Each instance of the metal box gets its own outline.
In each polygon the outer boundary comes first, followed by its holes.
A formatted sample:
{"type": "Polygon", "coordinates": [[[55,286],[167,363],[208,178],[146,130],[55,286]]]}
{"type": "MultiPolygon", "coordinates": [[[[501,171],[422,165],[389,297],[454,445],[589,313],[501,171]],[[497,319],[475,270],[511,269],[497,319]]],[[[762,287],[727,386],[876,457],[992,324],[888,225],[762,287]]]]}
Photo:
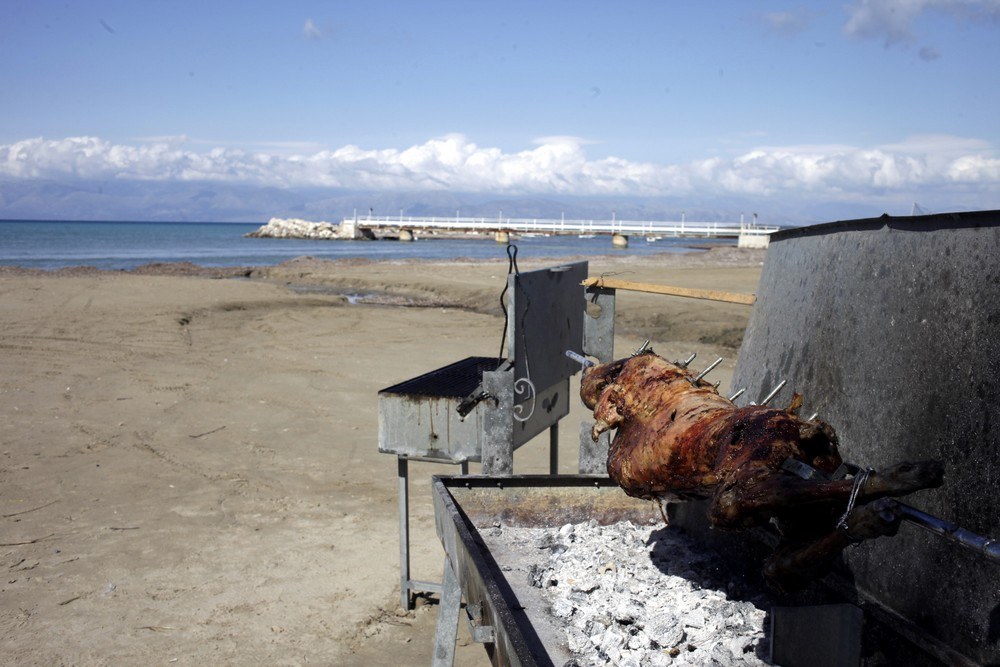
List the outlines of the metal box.
{"type": "Polygon", "coordinates": [[[379,451],[415,459],[424,459],[454,463],[479,460],[481,449],[480,435],[483,429],[483,412],[489,404],[479,403],[464,418],[459,415],[458,409],[463,399],[473,394],[481,384],[483,372],[495,371],[505,361],[494,357],[469,357],[449,365],[381,390],[378,395],[379,407],[378,413],[379,451]]]}

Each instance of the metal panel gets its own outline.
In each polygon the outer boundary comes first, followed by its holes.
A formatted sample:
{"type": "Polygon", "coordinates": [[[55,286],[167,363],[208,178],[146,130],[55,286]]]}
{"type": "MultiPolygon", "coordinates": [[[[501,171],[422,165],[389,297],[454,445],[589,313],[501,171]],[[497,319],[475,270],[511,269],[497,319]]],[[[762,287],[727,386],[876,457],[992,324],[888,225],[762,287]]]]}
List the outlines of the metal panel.
{"type": "MultiPolygon", "coordinates": [[[[1000,241],[1000,210],[907,218],[884,217],[780,232],[771,238],[754,307],[734,374],[734,387],[748,387],[745,400],[758,400],[782,379],[789,383],[772,404],[787,403],[794,391],[804,395],[803,414],[817,413],[837,429],[844,458],[858,465],[877,467],[903,460],[942,459],[946,466],[945,486],[908,497],[906,502],[977,533],[1000,538],[1000,241]]],[[[844,554],[856,587],[980,663],[1000,663],[1000,566],[977,554],[905,523],[897,537],[866,542],[844,554]]]]}
{"type": "Polygon", "coordinates": [[[588,262],[580,262],[522,273],[508,276],[508,311],[507,354],[514,361],[516,380],[527,378],[540,392],[579,371],[579,365],[565,356],[565,350],[582,351],[585,303],[585,293],[581,283],[587,278],[588,262]]]}

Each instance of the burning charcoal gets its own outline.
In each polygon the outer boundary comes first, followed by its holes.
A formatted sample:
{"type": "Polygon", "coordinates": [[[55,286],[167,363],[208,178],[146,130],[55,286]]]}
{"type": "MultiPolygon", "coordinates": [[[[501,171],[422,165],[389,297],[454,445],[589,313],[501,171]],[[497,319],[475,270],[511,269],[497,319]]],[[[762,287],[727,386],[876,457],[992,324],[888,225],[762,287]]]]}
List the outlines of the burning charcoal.
{"type": "Polygon", "coordinates": [[[699,551],[686,536],[670,530],[658,529],[652,542],[653,528],[625,522],[606,527],[590,522],[558,528],[505,528],[504,540],[520,540],[526,545],[562,543],[566,550],[557,554],[552,548],[528,549],[537,561],[528,565],[528,580],[546,598],[552,615],[564,623],[567,646],[579,667],[595,667],[606,664],[665,665],[763,665],[754,650],[764,640],[763,623],[766,613],[751,603],[727,598],[722,562],[699,551]],[[676,576],[679,564],[701,559],[701,566],[691,570],[691,580],[676,576]],[[669,568],[657,565],[656,555],[669,554],[669,568]],[[711,580],[720,582],[718,587],[708,587],[711,580]]]}
{"type": "Polygon", "coordinates": [[[672,667],[673,663],[673,658],[668,653],[661,651],[656,651],[651,654],[648,659],[648,667],[672,667]]]}
{"type": "Polygon", "coordinates": [[[646,625],[647,631],[653,642],[657,647],[667,649],[675,647],[682,643],[686,637],[682,623],[676,617],[670,616],[660,616],[655,618],[646,625]]]}
{"type": "Polygon", "coordinates": [[[556,617],[565,619],[571,617],[577,607],[569,600],[562,598],[557,598],[552,604],[551,608],[552,614],[556,617]]]}
{"type": "Polygon", "coordinates": [[[703,611],[699,610],[694,610],[686,615],[683,622],[686,627],[699,629],[705,627],[706,619],[703,611]]]}
{"type": "Polygon", "coordinates": [[[557,585],[558,581],[554,576],[553,569],[534,564],[529,568],[528,577],[530,585],[537,588],[546,588],[557,585]]]}
{"type": "Polygon", "coordinates": [[[535,545],[539,550],[548,550],[555,554],[562,554],[568,549],[567,545],[563,543],[557,535],[546,533],[541,536],[536,540],[535,545]]]}
{"type": "Polygon", "coordinates": [[[593,647],[588,636],[582,630],[575,628],[569,628],[567,631],[567,641],[569,650],[576,654],[583,654],[591,651],[593,647]]]}
{"type": "Polygon", "coordinates": [[[565,524],[559,529],[558,534],[559,538],[564,542],[568,542],[573,541],[575,530],[575,526],[572,524],[565,524]]]}
{"type": "Polygon", "coordinates": [[[620,656],[620,649],[625,645],[626,639],[625,635],[616,628],[612,627],[607,629],[602,637],[598,647],[601,652],[610,657],[612,653],[620,656]]]}
{"type": "Polygon", "coordinates": [[[649,648],[650,644],[651,644],[649,636],[642,630],[638,630],[637,632],[629,637],[628,644],[628,648],[632,650],[644,649],[649,648]]]}
{"type": "Polygon", "coordinates": [[[622,667],[642,667],[640,661],[634,656],[625,651],[622,651],[622,655],[618,664],[622,667]]]}
{"type": "Polygon", "coordinates": [[[613,613],[616,621],[621,624],[633,624],[644,614],[644,607],[640,601],[634,599],[630,599],[622,602],[613,613]]]}
{"type": "Polygon", "coordinates": [[[741,659],[746,653],[753,653],[755,642],[748,638],[743,636],[739,636],[728,640],[726,645],[730,652],[741,659]]]}
{"type": "Polygon", "coordinates": [[[603,634],[611,624],[611,619],[605,615],[599,614],[593,614],[584,623],[583,632],[593,640],[593,638],[602,636],[603,634]]]}
{"type": "Polygon", "coordinates": [[[617,573],[617,568],[614,562],[609,561],[604,563],[598,567],[598,574],[602,575],[606,575],[608,574],[613,575],[617,573]]]}

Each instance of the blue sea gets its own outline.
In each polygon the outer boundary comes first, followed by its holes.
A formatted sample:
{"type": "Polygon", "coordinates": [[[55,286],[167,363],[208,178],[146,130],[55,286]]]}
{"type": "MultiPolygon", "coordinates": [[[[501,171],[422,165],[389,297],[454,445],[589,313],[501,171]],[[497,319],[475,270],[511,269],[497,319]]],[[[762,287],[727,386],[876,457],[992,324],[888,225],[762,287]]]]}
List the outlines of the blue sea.
{"type": "MultiPolygon", "coordinates": [[[[273,265],[300,256],[330,259],[358,258],[377,259],[506,259],[506,247],[491,240],[430,239],[411,242],[385,241],[325,241],[246,238],[245,234],[259,228],[262,223],[82,222],[66,221],[0,221],[0,264],[48,270],[74,266],[90,266],[107,270],[127,269],[158,262],[187,262],[212,267],[273,265]]],[[[651,242],[641,237],[633,237],[627,249],[613,249],[610,236],[579,238],[575,236],[517,238],[518,258],[617,255],[640,255],[693,252],[692,245],[733,244],[734,240],[662,239],[651,242]]]]}

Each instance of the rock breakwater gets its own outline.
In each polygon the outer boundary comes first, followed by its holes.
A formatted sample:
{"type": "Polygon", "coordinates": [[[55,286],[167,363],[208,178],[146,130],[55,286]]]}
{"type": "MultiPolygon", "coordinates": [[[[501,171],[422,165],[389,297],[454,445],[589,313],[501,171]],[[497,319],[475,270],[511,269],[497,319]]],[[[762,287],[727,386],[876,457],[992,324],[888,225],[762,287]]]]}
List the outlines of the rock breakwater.
{"type": "Polygon", "coordinates": [[[257,238],[278,238],[324,240],[339,240],[355,238],[353,229],[344,229],[342,225],[336,225],[325,221],[315,222],[292,218],[286,219],[274,217],[270,219],[267,223],[256,230],[247,234],[246,237],[257,238]]]}

